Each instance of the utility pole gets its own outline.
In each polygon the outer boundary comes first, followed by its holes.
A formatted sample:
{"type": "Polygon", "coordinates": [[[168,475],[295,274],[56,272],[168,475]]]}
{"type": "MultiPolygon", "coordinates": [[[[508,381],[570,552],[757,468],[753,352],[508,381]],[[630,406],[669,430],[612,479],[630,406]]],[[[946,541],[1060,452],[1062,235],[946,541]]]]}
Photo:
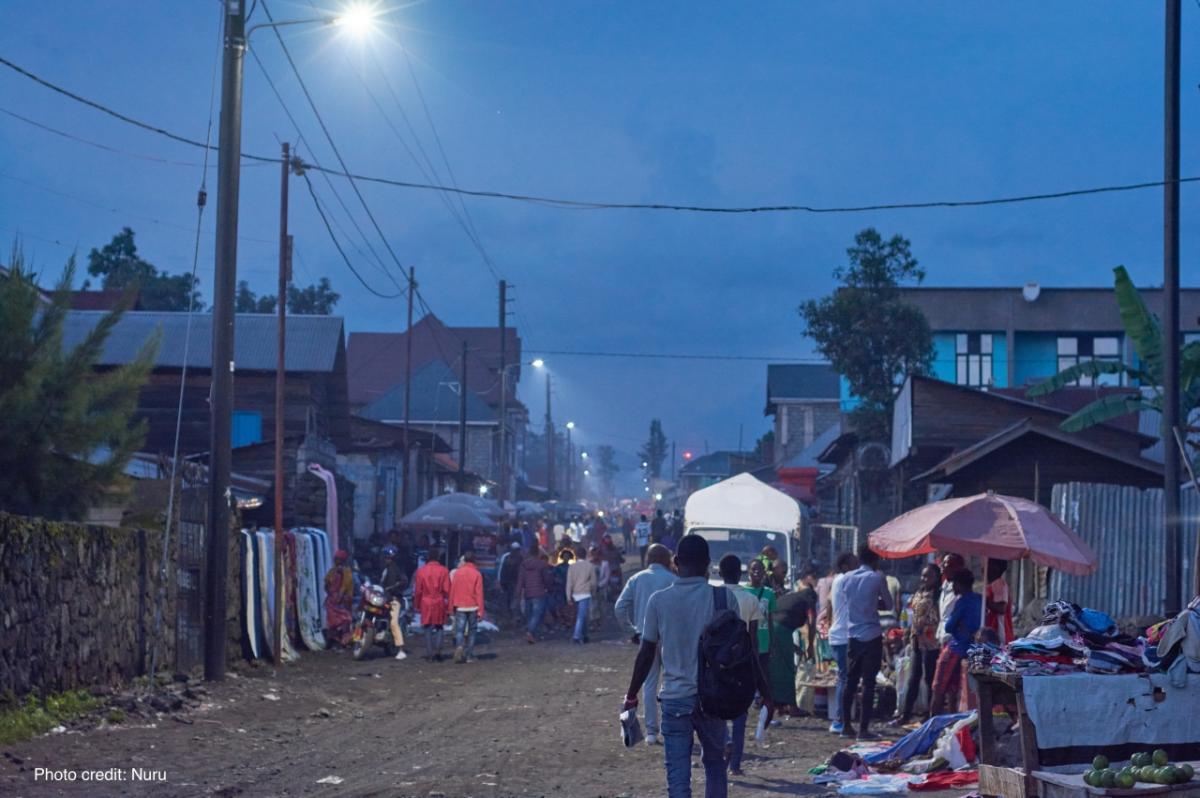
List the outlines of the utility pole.
{"type": "Polygon", "coordinates": [[[506,350],[507,284],[505,280],[499,280],[499,331],[500,341],[499,345],[500,363],[499,369],[501,394],[500,399],[499,430],[499,466],[500,500],[502,504],[508,499],[508,476],[507,439],[507,375],[506,350]]]}
{"type": "Polygon", "coordinates": [[[1166,547],[1163,560],[1167,568],[1166,579],[1165,614],[1173,617],[1180,612],[1184,603],[1182,594],[1184,562],[1181,549],[1182,526],[1180,515],[1180,459],[1178,449],[1168,443],[1180,426],[1179,276],[1180,78],[1180,36],[1181,0],[1165,0],[1164,124],[1164,264],[1162,328],[1163,332],[1163,380],[1164,406],[1162,435],[1164,443],[1164,512],[1166,547]]]}
{"type": "Polygon", "coordinates": [[[230,482],[232,418],[234,379],[234,341],[238,210],[240,175],[242,89],[245,46],[245,3],[241,0],[225,0],[224,40],[219,131],[218,184],[212,325],[211,382],[211,406],[209,476],[210,484],[206,549],[204,631],[204,676],[209,681],[223,680],[225,675],[228,548],[228,538],[232,515],[230,482]]]}
{"type": "Polygon", "coordinates": [[[671,481],[675,482],[676,457],[676,443],[673,439],[671,446],[671,481]]]}
{"type": "Polygon", "coordinates": [[[545,428],[547,452],[547,493],[548,499],[554,499],[554,464],[555,434],[552,422],[551,401],[551,376],[548,370],[546,376],[546,407],[545,428]]]}
{"type": "Polygon", "coordinates": [[[412,355],[413,323],[413,307],[416,288],[415,268],[410,266],[408,278],[407,316],[404,403],[404,460],[402,476],[401,507],[401,518],[409,513],[409,499],[412,459],[410,442],[412,355]]]}
{"type": "Polygon", "coordinates": [[[285,348],[286,336],[286,300],[291,261],[291,237],[288,233],[288,215],[290,152],[288,142],[283,142],[282,152],[277,309],[277,358],[275,388],[274,450],[274,546],[275,554],[274,577],[275,586],[273,623],[273,659],[276,666],[282,665],[282,651],[285,595],[283,566],[284,548],[283,508],[284,480],[283,473],[284,405],[286,374],[285,348]]]}
{"type": "Polygon", "coordinates": [[[572,438],[573,424],[569,423],[566,425],[567,443],[566,452],[565,485],[565,499],[573,502],[575,494],[575,469],[574,454],[572,438]]]}
{"type": "Polygon", "coordinates": [[[462,344],[459,389],[460,408],[459,427],[459,451],[457,479],[457,490],[463,493],[465,486],[465,462],[467,454],[467,358],[468,348],[465,339],[462,344]]]}

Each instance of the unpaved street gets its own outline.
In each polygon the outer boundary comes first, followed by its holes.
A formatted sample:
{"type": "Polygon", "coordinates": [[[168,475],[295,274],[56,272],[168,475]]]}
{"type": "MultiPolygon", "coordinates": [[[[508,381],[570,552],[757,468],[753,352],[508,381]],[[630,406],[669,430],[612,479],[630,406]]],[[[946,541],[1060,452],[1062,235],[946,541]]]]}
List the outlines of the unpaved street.
{"type": "MultiPolygon", "coordinates": [[[[563,636],[532,647],[506,633],[479,651],[485,659],[466,665],[427,663],[414,656],[401,664],[379,655],[360,664],[336,653],[308,654],[277,676],[268,668],[250,668],[214,689],[202,709],[180,717],[164,716],[152,727],[130,725],[45,737],[7,749],[10,756],[0,757],[0,794],[24,796],[76,795],[231,796],[527,796],[649,796],[665,794],[662,747],[622,749],[616,719],[621,694],[626,686],[635,649],[613,633],[585,647],[571,646],[563,636]],[[142,768],[165,773],[165,783],[51,783],[34,780],[36,766],[74,771],[142,768]],[[342,779],[340,784],[319,783],[330,775],[342,779]]],[[[835,742],[816,720],[787,720],[761,752],[748,745],[747,775],[731,783],[731,795],[830,795],[826,788],[810,785],[805,771],[835,750],[835,742]]]]}

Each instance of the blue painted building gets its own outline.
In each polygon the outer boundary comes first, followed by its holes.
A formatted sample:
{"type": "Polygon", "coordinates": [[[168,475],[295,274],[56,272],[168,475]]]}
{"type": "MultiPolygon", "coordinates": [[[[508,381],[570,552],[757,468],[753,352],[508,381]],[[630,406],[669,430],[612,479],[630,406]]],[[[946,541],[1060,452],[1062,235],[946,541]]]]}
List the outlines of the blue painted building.
{"type": "MultiPolygon", "coordinates": [[[[932,328],[935,353],[933,375],[942,381],[980,388],[1026,388],[1077,362],[1095,359],[1137,363],[1136,355],[1123,330],[1114,293],[1111,288],[1047,288],[1032,283],[1020,288],[963,288],[925,287],[901,289],[901,298],[921,309],[932,328]]],[[[1180,323],[1186,341],[1200,337],[1200,289],[1183,289],[1180,293],[1180,323]]],[[[1161,315],[1162,291],[1153,289],[1140,292],[1150,311],[1161,315]]],[[[852,408],[855,402],[843,377],[840,392],[843,411],[852,408]]],[[[1102,376],[1099,385],[1122,385],[1121,376],[1102,376]]]]}

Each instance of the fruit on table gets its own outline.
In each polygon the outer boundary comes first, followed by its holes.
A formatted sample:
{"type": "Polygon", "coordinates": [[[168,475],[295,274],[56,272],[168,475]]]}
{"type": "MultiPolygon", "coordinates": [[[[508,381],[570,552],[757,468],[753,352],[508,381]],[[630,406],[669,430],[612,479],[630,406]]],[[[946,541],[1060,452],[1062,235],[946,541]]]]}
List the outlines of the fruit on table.
{"type": "Polygon", "coordinates": [[[1194,777],[1195,771],[1192,765],[1187,763],[1185,763],[1180,766],[1189,781],[1194,777]]]}
{"type": "Polygon", "coordinates": [[[1153,752],[1152,757],[1153,764],[1160,767],[1166,766],[1169,762],[1169,757],[1166,751],[1162,749],[1158,749],[1153,752]]]}
{"type": "Polygon", "coordinates": [[[1121,772],[1116,779],[1116,786],[1126,789],[1132,788],[1135,784],[1135,780],[1132,773],[1121,772]]]}
{"type": "Polygon", "coordinates": [[[1109,768],[1110,763],[1108,758],[1103,755],[1096,755],[1092,761],[1092,766],[1094,770],[1102,771],[1109,768]]]}

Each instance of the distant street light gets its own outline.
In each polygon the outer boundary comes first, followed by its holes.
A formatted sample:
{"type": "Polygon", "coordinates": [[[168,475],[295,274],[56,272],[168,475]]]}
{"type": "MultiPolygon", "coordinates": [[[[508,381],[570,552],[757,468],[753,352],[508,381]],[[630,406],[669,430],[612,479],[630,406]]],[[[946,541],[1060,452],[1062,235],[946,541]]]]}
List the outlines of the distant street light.
{"type": "Polygon", "coordinates": [[[566,428],[569,430],[573,430],[575,427],[575,425],[573,421],[568,421],[566,424],[566,428]]]}
{"type": "Polygon", "coordinates": [[[484,497],[488,492],[488,487],[485,483],[479,486],[479,494],[484,497]]]}
{"type": "Polygon", "coordinates": [[[661,493],[655,493],[654,497],[656,501],[661,501],[663,497],[661,493]]]}
{"type": "Polygon", "coordinates": [[[589,455],[587,451],[582,451],[581,454],[581,458],[584,459],[588,459],[589,455]]]}
{"type": "Polygon", "coordinates": [[[542,368],[545,364],[544,360],[540,358],[535,358],[531,363],[532,366],[536,368],[542,368]]]}
{"type": "Polygon", "coordinates": [[[590,476],[590,470],[586,469],[582,472],[585,477],[590,476]]]}
{"type": "Polygon", "coordinates": [[[648,462],[643,461],[641,465],[643,469],[644,468],[648,468],[648,462]]]}

